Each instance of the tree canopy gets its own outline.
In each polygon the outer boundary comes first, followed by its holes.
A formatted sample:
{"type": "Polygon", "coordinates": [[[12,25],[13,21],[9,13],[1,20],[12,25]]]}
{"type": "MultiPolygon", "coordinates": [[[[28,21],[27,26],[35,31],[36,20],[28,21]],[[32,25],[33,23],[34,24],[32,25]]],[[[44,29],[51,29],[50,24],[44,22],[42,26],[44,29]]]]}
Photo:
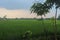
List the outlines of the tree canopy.
{"type": "Polygon", "coordinates": [[[49,5],[51,8],[54,4],[56,7],[56,8],[60,7],[60,0],[46,0],[46,2],[45,3],[49,5]]]}
{"type": "Polygon", "coordinates": [[[49,13],[49,8],[46,4],[38,3],[34,3],[31,8],[31,10],[30,8],[31,12],[35,13],[39,16],[40,15],[41,16],[47,14],[48,11],[49,13]]]}

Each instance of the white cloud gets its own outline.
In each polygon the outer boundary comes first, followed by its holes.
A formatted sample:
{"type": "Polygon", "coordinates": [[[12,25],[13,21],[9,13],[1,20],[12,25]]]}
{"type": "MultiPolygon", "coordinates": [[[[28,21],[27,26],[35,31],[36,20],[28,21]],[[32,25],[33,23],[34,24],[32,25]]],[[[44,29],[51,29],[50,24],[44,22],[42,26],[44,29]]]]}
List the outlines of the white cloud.
{"type": "MultiPolygon", "coordinates": [[[[4,8],[0,8],[0,17],[4,17],[2,16],[7,15],[7,18],[17,18],[15,17],[20,18],[32,18],[37,17],[36,14],[31,14],[29,10],[20,9],[16,10],[9,10],[4,8]]],[[[53,14],[51,14],[54,12],[47,14],[46,17],[51,17],[55,15],[53,14]]],[[[38,18],[39,18],[39,17],[38,16],[38,18]]]]}
{"type": "Polygon", "coordinates": [[[35,14],[31,14],[30,11],[22,9],[18,10],[9,10],[2,8],[0,8],[0,17],[4,17],[2,16],[7,15],[7,18],[17,18],[15,17],[20,18],[32,18],[36,16],[35,14]]]}

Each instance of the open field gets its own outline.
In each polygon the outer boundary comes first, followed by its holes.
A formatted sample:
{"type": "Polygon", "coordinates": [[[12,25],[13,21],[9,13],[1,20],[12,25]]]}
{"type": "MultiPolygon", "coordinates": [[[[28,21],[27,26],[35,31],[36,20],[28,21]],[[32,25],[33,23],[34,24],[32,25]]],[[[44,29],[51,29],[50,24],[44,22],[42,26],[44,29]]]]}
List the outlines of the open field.
{"type": "MultiPolygon", "coordinates": [[[[47,32],[50,33],[54,33],[54,27],[53,23],[54,25],[53,21],[49,20],[45,20],[43,25],[41,19],[40,21],[36,20],[3,20],[5,21],[1,20],[0,23],[0,40],[6,40],[4,39],[9,40],[7,39],[12,40],[14,39],[12,38],[18,38],[22,35],[27,31],[31,31],[33,35],[38,35],[46,33],[44,32],[44,28],[46,28],[47,32]]],[[[60,20],[58,20],[57,23],[57,30],[58,28],[57,33],[59,33],[60,35],[60,20]]]]}

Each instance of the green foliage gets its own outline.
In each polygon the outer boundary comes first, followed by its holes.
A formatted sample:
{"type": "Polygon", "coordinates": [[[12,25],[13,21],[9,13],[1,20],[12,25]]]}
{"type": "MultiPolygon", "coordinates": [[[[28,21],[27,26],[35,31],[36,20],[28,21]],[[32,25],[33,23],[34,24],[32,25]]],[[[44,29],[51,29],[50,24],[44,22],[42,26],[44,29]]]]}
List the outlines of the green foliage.
{"type": "Polygon", "coordinates": [[[46,2],[45,3],[49,5],[51,8],[54,4],[55,5],[57,9],[58,8],[60,7],[60,0],[46,0],[46,2]]]}
{"type": "Polygon", "coordinates": [[[23,39],[26,40],[30,40],[32,36],[32,32],[30,31],[26,31],[23,36],[23,39]]]}
{"type": "Polygon", "coordinates": [[[40,15],[41,16],[47,14],[47,12],[49,12],[48,6],[45,4],[38,3],[34,3],[31,8],[31,10],[30,8],[31,12],[35,13],[39,16],[40,15]]]}

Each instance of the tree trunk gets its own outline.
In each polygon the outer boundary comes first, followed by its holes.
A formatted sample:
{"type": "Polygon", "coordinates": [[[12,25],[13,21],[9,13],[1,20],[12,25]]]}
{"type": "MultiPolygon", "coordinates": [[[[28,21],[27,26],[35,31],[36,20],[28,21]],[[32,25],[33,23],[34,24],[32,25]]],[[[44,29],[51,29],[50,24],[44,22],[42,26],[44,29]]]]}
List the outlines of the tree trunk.
{"type": "Polygon", "coordinates": [[[55,19],[54,29],[55,33],[54,32],[55,36],[55,40],[57,40],[57,23],[56,25],[57,17],[57,9],[56,7],[55,19]]]}

